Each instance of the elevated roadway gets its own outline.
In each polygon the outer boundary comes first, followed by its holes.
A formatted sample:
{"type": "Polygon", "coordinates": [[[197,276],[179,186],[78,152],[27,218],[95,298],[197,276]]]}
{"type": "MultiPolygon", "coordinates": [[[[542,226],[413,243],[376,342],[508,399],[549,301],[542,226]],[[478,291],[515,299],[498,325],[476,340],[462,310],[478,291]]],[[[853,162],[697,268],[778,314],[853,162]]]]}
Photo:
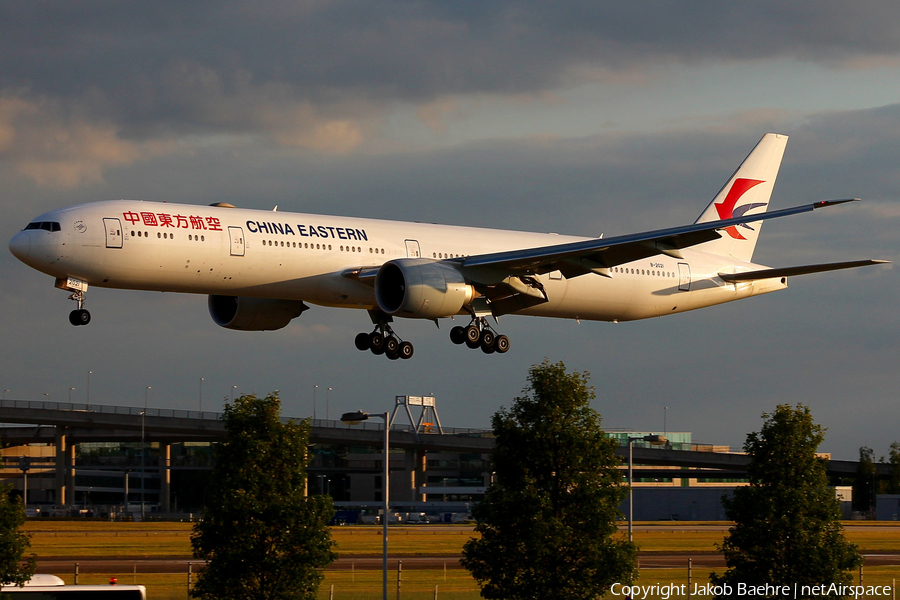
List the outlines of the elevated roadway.
{"type": "MultiPolygon", "coordinates": [[[[169,409],[129,407],[21,400],[0,400],[0,423],[27,425],[0,428],[0,441],[5,445],[59,441],[61,432],[67,437],[69,444],[99,441],[139,442],[143,433],[146,441],[216,441],[224,438],[225,430],[221,413],[169,409]]],[[[633,455],[635,464],[683,468],[676,473],[681,477],[708,477],[731,478],[744,476],[750,459],[744,454],[634,446],[633,455]]],[[[490,453],[495,443],[490,430],[443,427],[440,431],[416,432],[414,426],[394,424],[391,429],[390,442],[392,448],[460,453],[490,453]]],[[[355,426],[349,426],[334,420],[313,420],[310,442],[324,444],[381,447],[383,443],[383,423],[365,422],[355,426]]],[[[854,461],[828,460],[827,469],[829,476],[843,477],[856,475],[858,463],[854,461]]],[[[876,477],[889,477],[890,464],[875,464],[876,477]]],[[[627,461],[628,447],[619,447],[615,453],[627,461]]],[[[659,477],[671,477],[674,472],[659,470],[659,477]]],[[[642,476],[650,476],[643,469],[642,476]]]]}

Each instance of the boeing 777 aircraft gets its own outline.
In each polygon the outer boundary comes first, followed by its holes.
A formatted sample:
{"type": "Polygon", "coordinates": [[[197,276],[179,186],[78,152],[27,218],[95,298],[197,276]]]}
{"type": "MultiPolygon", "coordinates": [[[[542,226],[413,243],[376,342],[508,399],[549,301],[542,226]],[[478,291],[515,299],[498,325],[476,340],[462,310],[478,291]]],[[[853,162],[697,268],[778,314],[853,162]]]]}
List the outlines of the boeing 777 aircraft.
{"type": "Polygon", "coordinates": [[[455,326],[450,331],[451,341],[488,353],[507,353],[511,341],[495,331],[486,318],[511,314],[618,322],[674,314],[784,289],[789,276],[883,263],[870,260],[771,269],[751,262],[763,220],[807,212],[851,201],[835,200],[766,212],[788,137],[771,133],[764,136],[693,225],[602,239],[346,217],[242,209],[223,203],[205,206],[126,200],[90,203],[52,211],[37,217],[10,241],[10,250],[22,262],[55,278],[57,288],[69,291],[79,307],[69,315],[72,325],[86,325],[92,317],[84,307],[88,286],[205,294],[213,321],[223,327],[241,330],[281,329],[313,304],[367,310],[375,328],[356,336],[356,348],[395,359],[413,356],[413,344],[398,337],[389,324],[397,317],[435,320],[464,314],[472,318],[467,327],[455,326]]]}

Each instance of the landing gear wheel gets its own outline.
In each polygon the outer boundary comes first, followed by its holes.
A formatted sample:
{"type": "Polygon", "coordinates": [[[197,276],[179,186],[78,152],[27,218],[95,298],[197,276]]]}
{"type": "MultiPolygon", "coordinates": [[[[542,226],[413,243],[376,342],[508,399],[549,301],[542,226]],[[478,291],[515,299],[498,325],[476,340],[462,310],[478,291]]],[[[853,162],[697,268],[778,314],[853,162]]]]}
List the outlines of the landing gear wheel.
{"type": "Polygon", "coordinates": [[[355,345],[358,350],[363,351],[370,350],[370,334],[366,333],[358,333],[355,339],[355,345]]]}
{"type": "Polygon", "coordinates": [[[495,335],[492,331],[488,330],[483,330],[481,336],[481,346],[484,351],[490,348],[493,349],[495,341],[495,335]]]}
{"type": "Polygon", "coordinates": [[[381,333],[377,331],[369,334],[369,346],[372,353],[376,355],[380,355],[384,353],[385,349],[385,338],[381,333]]]}
{"type": "Polygon", "coordinates": [[[456,326],[451,329],[450,334],[450,338],[453,343],[459,345],[465,343],[466,339],[466,328],[460,326],[456,326]]]}
{"type": "Polygon", "coordinates": [[[480,347],[481,334],[481,330],[475,325],[473,324],[468,326],[465,330],[465,337],[466,335],[465,343],[469,348],[474,349],[480,347]]]}
{"type": "Polygon", "coordinates": [[[385,351],[385,355],[391,360],[396,360],[400,358],[399,351],[399,350],[392,351],[386,350],[385,351]]]}
{"type": "Polygon", "coordinates": [[[494,347],[497,353],[505,353],[509,350],[510,346],[510,341],[508,337],[504,335],[499,335],[501,336],[497,336],[494,342],[494,347]]]}
{"type": "Polygon", "coordinates": [[[405,341],[400,344],[398,350],[399,357],[405,360],[410,358],[413,356],[414,350],[413,345],[409,342],[405,341]]]}
{"type": "Polygon", "coordinates": [[[72,311],[69,316],[69,320],[72,325],[77,326],[86,325],[91,321],[91,316],[89,312],[85,309],[78,309],[72,311]]]}
{"type": "Polygon", "coordinates": [[[486,354],[492,354],[497,351],[496,350],[495,346],[491,345],[491,346],[482,345],[481,348],[482,352],[486,354]]]}
{"type": "Polygon", "coordinates": [[[400,344],[396,337],[392,336],[385,337],[384,348],[385,352],[388,356],[390,358],[392,354],[399,356],[399,346],[400,344]]]}

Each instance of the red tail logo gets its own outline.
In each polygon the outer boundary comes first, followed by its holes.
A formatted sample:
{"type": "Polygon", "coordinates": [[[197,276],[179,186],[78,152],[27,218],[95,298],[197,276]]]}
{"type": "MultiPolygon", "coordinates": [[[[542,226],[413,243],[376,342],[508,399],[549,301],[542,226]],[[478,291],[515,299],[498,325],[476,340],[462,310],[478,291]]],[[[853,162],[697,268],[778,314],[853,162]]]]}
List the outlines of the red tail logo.
{"type": "MultiPolygon", "coordinates": [[[[757,207],[766,206],[766,203],[754,203],[742,205],[737,207],[735,206],[738,201],[747,191],[764,182],[761,180],[738,178],[734,182],[730,190],[721,204],[714,204],[720,219],[724,220],[736,217],[740,217],[750,210],[757,207]]],[[[737,230],[736,226],[731,226],[724,229],[733,239],[746,240],[737,230]]],[[[741,224],[742,227],[752,230],[752,228],[745,224],[741,224]]]]}

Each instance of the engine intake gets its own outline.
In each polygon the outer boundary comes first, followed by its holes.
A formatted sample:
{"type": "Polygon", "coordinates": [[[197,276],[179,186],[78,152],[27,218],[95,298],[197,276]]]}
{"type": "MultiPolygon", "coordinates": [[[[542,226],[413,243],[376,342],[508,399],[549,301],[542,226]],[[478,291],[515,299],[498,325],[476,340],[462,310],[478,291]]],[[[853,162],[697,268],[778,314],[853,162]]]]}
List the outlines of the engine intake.
{"type": "Polygon", "coordinates": [[[248,331],[280,330],[309,307],[301,301],[247,297],[241,297],[214,295],[209,295],[208,304],[210,314],[215,323],[225,328],[248,331]]]}
{"type": "Polygon", "coordinates": [[[424,259],[397,259],[383,264],[378,271],[375,282],[375,294],[379,308],[388,315],[401,317],[431,319],[455,315],[475,297],[475,291],[472,285],[468,284],[459,269],[451,264],[424,259]]]}

